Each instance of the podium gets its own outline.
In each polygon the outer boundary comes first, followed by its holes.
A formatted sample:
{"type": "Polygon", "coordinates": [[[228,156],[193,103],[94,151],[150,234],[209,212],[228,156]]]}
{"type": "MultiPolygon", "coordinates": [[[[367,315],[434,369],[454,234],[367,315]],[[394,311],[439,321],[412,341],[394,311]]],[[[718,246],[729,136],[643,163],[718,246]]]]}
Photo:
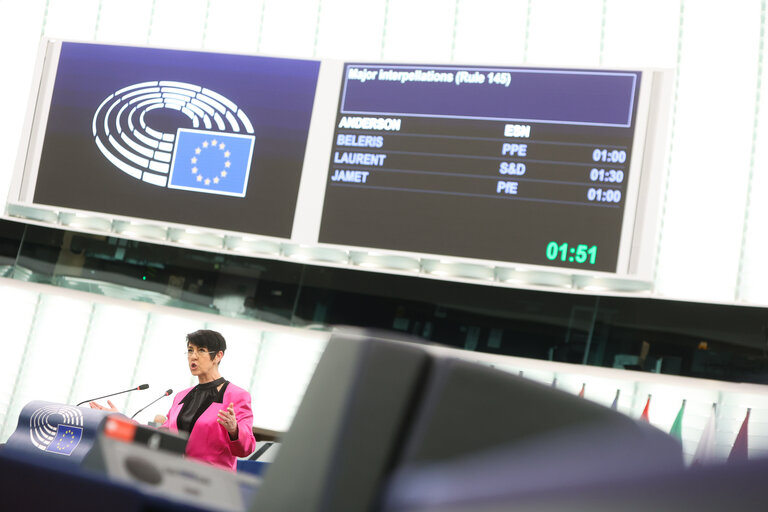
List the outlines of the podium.
{"type": "Polygon", "coordinates": [[[20,413],[16,429],[5,444],[3,450],[23,456],[56,458],[61,461],[79,465],[95,444],[98,436],[103,430],[107,417],[112,413],[105,411],[45,401],[33,401],[25,405],[20,413]]]}
{"type": "Polygon", "coordinates": [[[104,508],[115,510],[183,510],[245,512],[262,480],[250,474],[237,474],[184,458],[187,438],[170,432],[138,424],[118,413],[43,401],[34,401],[27,404],[20,413],[16,429],[0,452],[0,470],[4,484],[12,482],[4,492],[4,500],[26,506],[48,504],[41,496],[41,481],[57,491],[55,502],[84,510],[83,489],[102,498],[104,508]]]}

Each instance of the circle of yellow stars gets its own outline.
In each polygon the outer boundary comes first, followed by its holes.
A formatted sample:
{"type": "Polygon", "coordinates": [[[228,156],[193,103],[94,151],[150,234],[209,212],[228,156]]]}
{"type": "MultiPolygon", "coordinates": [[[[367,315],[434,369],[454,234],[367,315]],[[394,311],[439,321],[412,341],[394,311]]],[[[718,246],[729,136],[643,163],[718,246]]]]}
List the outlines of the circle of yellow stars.
{"type": "Polygon", "coordinates": [[[191,163],[193,166],[191,169],[192,173],[196,176],[196,181],[208,186],[212,184],[218,184],[222,179],[226,178],[229,169],[231,165],[229,158],[231,154],[229,150],[226,149],[225,143],[221,142],[214,138],[210,141],[206,140],[199,146],[195,148],[195,155],[200,155],[202,151],[211,148],[221,150],[225,159],[224,168],[216,175],[211,178],[203,176],[196,165],[198,161],[198,157],[194,155],[191,159],[191,163]]]}
{"type": "Polygon", "coordinates": [[[56,446],[56,450],[59,451],[70,448],[73,444],[75,440],[75,432],[71,429],[66,429],[63,433],[61,438],[57,442],[56,446]]]}

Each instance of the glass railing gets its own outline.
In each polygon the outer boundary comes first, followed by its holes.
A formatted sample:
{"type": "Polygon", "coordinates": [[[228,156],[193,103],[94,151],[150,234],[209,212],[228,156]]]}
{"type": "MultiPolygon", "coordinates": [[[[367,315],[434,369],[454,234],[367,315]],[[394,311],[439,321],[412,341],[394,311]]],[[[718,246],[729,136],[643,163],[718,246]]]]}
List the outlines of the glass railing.
{"type": "Polygon", "coordinates": [[[400,331],[442,344],[474,351],[556,361],[734,381],[768,383],[768,308],[685,302],[627,295],[606,295],[479,285],[369,270],[341,268],[204,251],[3,221],[0,233],[0,276],[53,285],[127,300],[151,303],[226,316],[315,329],[328,329],[334,325],[350,325],[400,331]]]}

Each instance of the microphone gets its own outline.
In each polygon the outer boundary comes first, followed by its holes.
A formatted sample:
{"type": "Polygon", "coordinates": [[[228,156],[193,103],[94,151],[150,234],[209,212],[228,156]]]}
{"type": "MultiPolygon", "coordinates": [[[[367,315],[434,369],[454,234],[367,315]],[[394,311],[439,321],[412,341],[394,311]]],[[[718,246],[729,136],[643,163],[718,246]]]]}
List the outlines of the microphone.
{"type": "Polygon", "coordinates": [[[115,393],[110,394],[103,396],[84,400],[75,406],[79,406],[84,403],[101,399],[111,397],[116,395],[125,393],[137,390],[143,390],[148,388],[150,386],[147,384],[143,384],[133,388],[115,393]]]}
{"type": "Polygon", "coordinates": [[[132,419],[141,412],[162,398],[168,396],[173,393],[173,389],[168,389],[163,395],[157,398],[135,413],[129,418],[132,419]]]}

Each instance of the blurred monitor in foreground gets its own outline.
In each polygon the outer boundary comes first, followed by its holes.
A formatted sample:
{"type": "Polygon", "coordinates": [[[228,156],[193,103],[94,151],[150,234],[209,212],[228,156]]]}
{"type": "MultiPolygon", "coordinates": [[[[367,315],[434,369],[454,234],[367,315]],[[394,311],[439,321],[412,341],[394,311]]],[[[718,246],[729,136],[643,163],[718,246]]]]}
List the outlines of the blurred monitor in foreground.
{"type": "MultiPolygon", "coordinates": [[[[472,467],[471,460],[483,466],[483,457],[502,456],[500,463],[518,467],[505,475],[527,474],[526,484],[543,488],[564,478],[576,485],[607,481],[631,474],[636,477],[662,471],[682,471],[683,465],[680,443],[664,433],[597,404],[508,373],[461,360],[434,356],[421,345],[380,339],[364,332],[340,332],[333,334],[277,456],[251,506],[250,511],[318,511],[398,509],[418,504],[423,489],[433,498],[449,500],[455,492],[472,485],[472,475],[460,467],[472,467]],[[459,469],[452,479],[436,470],[424,481],[416,479],[422,472],[454,464],[459,469]]],[[[506,489],[506,480],[497,483],[506,489]]]]}

